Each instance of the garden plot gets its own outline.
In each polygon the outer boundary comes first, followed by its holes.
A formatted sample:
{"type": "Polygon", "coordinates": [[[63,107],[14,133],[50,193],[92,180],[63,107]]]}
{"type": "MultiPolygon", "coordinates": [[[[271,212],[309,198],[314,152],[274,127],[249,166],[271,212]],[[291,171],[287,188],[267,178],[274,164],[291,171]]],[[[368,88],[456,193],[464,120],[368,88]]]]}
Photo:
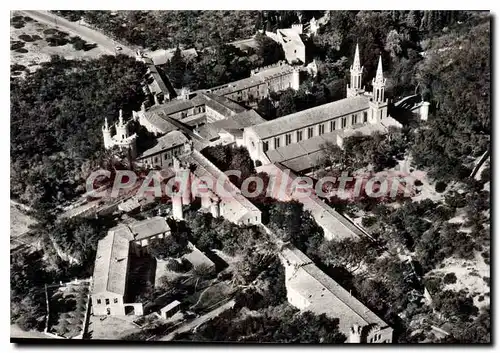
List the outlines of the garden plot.
{"type": "Polygon", "coordinates": [[[60,286],[55,286],[48,289],[49,303],[49,315],[48,332],[66,338],[74,338],[83,335],[87,310],[89,303],[89,299],[90,281],[82,281],[77,283],[70,283],[60,286]]]}

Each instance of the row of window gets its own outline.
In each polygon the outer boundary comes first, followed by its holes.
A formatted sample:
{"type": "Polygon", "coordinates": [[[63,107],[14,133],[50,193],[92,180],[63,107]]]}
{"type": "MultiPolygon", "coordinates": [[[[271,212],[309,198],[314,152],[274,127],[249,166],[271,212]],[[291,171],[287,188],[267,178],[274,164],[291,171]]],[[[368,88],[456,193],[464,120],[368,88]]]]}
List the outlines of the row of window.
{"type": "MultiPolygon", "coordinates": [[[[329,132],[333,132],[338,128],[345,129],[347,125],[347,117],[343,117],[338,121],[340,119],[333,120],[329,122],[329,132]]],[[[296,130],[295,133],[295,142],[299,142],[303,140],[303,130],[296,130]]],[[[351,126],[362,122],[358,118],[358,114],[351,114],[351,126]]],[[[325,132],[326,123],[318,124],[318,136],[322,136],[325,132]]],[[[307,139],[310,139],[314,137],[314,126],[312,126],[307,128],[307,139]]],[[[285,146],[286,146],[292,143],[292,133],[286,133],[285,136],[285,146]]],[[[274,145],[274,149],[280,148],[281,142],[281,137],[275,137],[273,141],[274,145]]],[[[368,113],[363,111],[362,123],[366,123],[368,120],[368,113]]],[[[267,152],[269,148],[269,141],[264,141],[263,146],[264,152],[267,152]]]]}
{"type": "MultiPolygon", "coordinates": [[[[108,305],[110,304],[110,299],[106,298],[105,300],[105,304],[108,305]]],[[[118,302],[118,298],[113,298],[113,301],[116,305],[118,302]]],[[[101,299],[97,299],[97,304],[101,304],[102,303],[101,299]]]]}
{"type": "MultiPolygon", "coordinates": [[[[381,339],[381,334],[379,334],[381,333],[377,334],[370,338],[370,342],[369,340],[370,343],[378,341],[381,339]]],[[[388,340],[384,341],[384,344],[386,341],[388,340]]]]}
{"type": "Polygon", "coordinates": [[[184,111],[183,110],[180,114],[181,118],[185,118],[191,115],[195,115],[201,113],[205,112],[205,107],[204,105],[200,105],[202,106],[195,107],[190,110],[184,111]],[[191,111],[191,114],[190,113],[191,111]]]}
{"type": "MultiPolygon", "coordinates": [[[[181,152],[179,148],[175,148],[177,149],[170,150],[165,152],[163,156],[163,160],[168,160],[175,156],[176,157],[181,154],[179,153],[181,152]]],[[[159,162],[159,157],[158,155],[153,158],[154,164],[158,164],[159,162]]]]}

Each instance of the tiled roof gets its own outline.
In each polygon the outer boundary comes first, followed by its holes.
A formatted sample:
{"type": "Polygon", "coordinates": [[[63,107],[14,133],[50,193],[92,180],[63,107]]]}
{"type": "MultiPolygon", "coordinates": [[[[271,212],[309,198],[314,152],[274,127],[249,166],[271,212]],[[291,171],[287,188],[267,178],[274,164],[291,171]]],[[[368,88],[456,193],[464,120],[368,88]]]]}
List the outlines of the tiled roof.
{"type": "Polygon", "coordinates": [[[284,63],[281,65],[277,65],[270,68],[265,68],[258,71],[253,75],[247,78],[232,82],[228,84],[223,85],[211,88],[210,91],[215,93],[218,95],[227,95],[232,93],[238,91],[261,84],[265,83],[273,76],[278,76],[287,74],[291,73],[294,69],[289,65],[284,63]]]}
{"type": "Polygon", "coordinates": [[[260,212],[258,208],[250,202],[242,195],[240,190],[233,184],[230,181],[226,174],[225,174],[199,152],[197,150],[193,150],[190,154],[182,155],[177,158],[190,165],[192,164],[197,165],[193,172],[198,178],[204,177],[208,177],[217,182],[221,182],[224,183],[220,187],[227,191],[222,202],[230,202],[229,206],[224,208],[224,217],[233,223],[237,223],[249,212],[260,212]]]}
{"type": "Polygon", "coordinates": [[[199,95],[195,95],[192,99],[178,99],[167,102],[163,104],[154,106],[149,109],[146,113],[152,112],[158,113],[162,115],[171,115],[191,108],[205,104],[205,98],[199,95]]]}
{"type": "Polygon", "coordinates": [[[181,303],[180,301],[176,300],[173,301],[164,307],[160,309],[160,312],[167,312],[180,305],[181,303]]]}
{"type": "Polygon", "coordinates": [[[266,120],[259,115],[255,110],[251,109],[238,114],[231,118],[236,122],[237,122],[240,127],[243,128],[251,126],[265,122],[266,120]]]}
{"type": "Polygon", "coordinates": [[[211,106],[210,107],[218,112],[221,108],[220,113],[227,117],[231,115],[244,112],[246,109],[237,103],[226,97],[221,96],[209,93],[204,93],[203,95],[206,100],[206,104],[211,106]]]}
{"type": "Polygon", "coordinates": [[[156,66],[152,64],[147,64],[151,75],[157,88],[156,91],[160,91],[163,92],[166,97],[168,97],[172,98],[176,96],[176,93],[168,78],[165,74],[162,75],[156,66]]]}
{"type": "Polygon", "coordinates": [[[166,222],[165,218],[157,216],[152,218],[130,224],[129,227],[131,231],[134,235],[135,240],[138,240],[151,237],[152,236],[170,231],[170,228],[166,222]]]}
{"type": "Polygon", "coordinates": [[[218,132],[221,130],[214,124],[218,122],[214,123],[206,124],[199,127],[196,130],[197,133],[204,138],[210,141],[212,141],[220,137],[219,136],[218,132]]]}
{"type": "Polygon", "coordinates": [[[316,107],[305,110],[285,116],[248,128],[253,130],[260,139],[265,139],[274,136],[283,134],[287,132],[314,125],[339,117],[363,110],[367,108],[369,103],[369,98],[362,96],[356,96],[321,105],[316,107]]]}
{"type": "Polygon", "coordinates": [[[158,129],[163,133],[167,133],[176,130],[176,126],[170,123],[169,121],[165,120],[165,115],[160,111],[148,111],[144,113],[144,117],[150,124],[154,126],[158,129]]]}
{"type": "Polygon", "coordinates": [[[330,317],[339,319],[339,330],[348,336],[350,328],[356,324],[362,326],[370,324],[378,324],[382,329],[389,326],[375,314],[330,277],[322,271],[305,255],[299,250],[294,247],[288,249],[284,249],[281,254],[289,267],[290,275],[287,286],[293,289],[295,293],[299,295],[310,304],[304,310],[309,310],[316,314],[325,314],[330,317]]]}
{"type": "Polygon", "coordinates": [[[181,257],[185,259],[190,262],[193,266],[193,267],[206,266],[209,268],[214,268],[215,264],[201,251],[197,248],[190,242],[189,243],[189,247],[191,251],[181,257]]]}
{"type": "Polygon", "coordinates": [[[93,293],[109,292],[124,296],[126,288],[130,241],[134,240],[138,240],[169,231],[171,230],[163,217],[155,217],[147,220],[132,223],[127,225],[122,224],[109,230],[107,235],[99,241],[96,256],[93,279],[94,280],[93,293]]]}
{"type": "Polygon", "coordinates": [[[342,134],[342,130],[337,130],[332,132],[324,134],[320,136],[316,136],[310,139],[303,140],[297,143],[293,143],[287,146],[283,146],[277,149],[267,151],[266,154],[272,163],[279,162],[285,165],[296,172],[300,172],[317,165],[318,159],[322,156],[323,145],[328,142],[336,143],[337,135],[342,134]]]}
{"type": "MultiPolygon", "coordinates": [[[[228,132],[236,130],[242,130],[246,127],[254,125],[265,121],[256,111],[252,110],[248,110],[230,117],[226,119],[219,120],[212,123],[208,124],[219,131],[224,130],[228,132]]],[[[241,136],[241,133],[237,134],[241,136]]]]}
{"type": "Polygon", "coordinates": [[[156,154],[160,152],[171,148],[175,146],[183,145],[188,140],[184,134],[179,131],[175,130],[169,132],[165,135],[157,139],[157,144],[151,148],[143,152],[138,158],[139,159],[156,154]]]}
{"type": "Polygon", "coordinates": [[[292,42],[293,42],[294,45],[299,46],[304,46],[304,44],[300,36],[297,32],[297,31],[291,28],[287,28],[285,29],[278,29],[285,43],[292,42]]]}
{"type": "MultiPolygon", "coordinates": [[[[111,229],[105,238],[99,241],[96,256],[93,278],[94,283],[93,288],[94,293],[108,292],[115,293],[119,295],[125,295],[128,265],[129,247],[129,239],[125,236],[121,235],[111,229]]],[[[121,229],[122,235],[127,229],[121,229]]]]}

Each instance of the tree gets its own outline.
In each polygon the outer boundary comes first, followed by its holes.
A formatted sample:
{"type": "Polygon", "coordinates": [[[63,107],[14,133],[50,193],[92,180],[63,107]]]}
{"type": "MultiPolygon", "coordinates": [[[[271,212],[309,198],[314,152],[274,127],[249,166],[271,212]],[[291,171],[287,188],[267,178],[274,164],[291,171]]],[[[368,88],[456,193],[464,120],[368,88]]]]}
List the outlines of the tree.
{"type": "Polygon", "coordinates": [[[187,245],[187,238],[182,238],[178,236],[171,235],[163,239],[158,239],[152,240],[149,246],[150,254],[156,258],[163,259],[171,257],[172,258],[178,258],[190,251],[187,245]]]}
{"type": "Polygon", "coordinates": [[[230,176],[230,180],[238,187],[240,187],[242,182],[247,178],[255,173],[255,169],[253,161],[250,156],[248,151],[244,146],[236,147],[229,145],[219,145],[215,146],[210,146],[202,150],[202,154],[215,164],[217,167],[223,171],[236,171],[241,172],[241,177],[237,178],[236,176],[230,176]]]}
{"type": "Polygon", "coordinates": [[[401,41],[401,37],[397,31],[393,29],[388,34],[386,39],[385,50],[390,53],[391,57],[395,58],[396,57],[402,52],[401,41]]]}
{"type": "Polygon", "coordinates": [[[320,259],[323,264],[334,267],[342,267],[351,273],[355,272],[365,263],[370,263],[374,261],[376,256],[376,251],[373,244],[364,239],[358,240],[344,239],[340,241],[334,240],[328,241],[324,241],[318,249],[316,254],[320,259]]]}
{"type": "Polygon", "coordinates": [[[169,60],[167,68],[168,68],[168,75],[171,82],[173,86],[178,88],[182,87],[184,79],[185,70],[186,68],[186,64],[183,59],[182,52],[179,47],[177,47],[171,59],[169,60]]]}
{"type": "Polygon", "coordinates": [[[277,111],[277,116],[279,117],[287,115],[294,113],[298,111],[296,106],[295,99],[295,93],[292,89],[288,89],[282,93],[279,100],[277,111]]]}
{"type": "Polygon", "coordinates": [[[490,97],[489,93],[490,81],[490,48],[489,37],[490,25],[488,20],[479,18],[477,25],[473,26],[468,33],[452,36],[444,35],[431,42],[428,56],[417,68],[417,78],[421,87],[429,92],[436,107],[433,117],[427,123],[427,128],[419,130],[415,137],[415,142],[412,148],[412,153],[415,162],[419,168],[428,168],[430,176],[444,181],[464,179],[464,163],[468,158],[478,156],[483,153],[489,143],[490,125],[490,97]],[[449,50],[433,54],[432,49],[438,50],[444,47],[451,48],[449,50]],[[465,92],[476,92],[473,94],[465,94],[465,92]],[[461,87],[455,90],[449,87],[461,87]]]}
{"type": "Polygon", "coordinates": [[[209,267],[204,264],[200,264],[202,265],[195,266],[186,274],[186,278],[183,283],[187,283],[194,284],[194,290],[196,293],[196,290],[200,281],[203,281],[209,279],[212,274],[213,274],[209,267]]]}
{"type": "Polygon", "coordinates": [[[279,44],[270,38],[265,35],[258,33],[255,37],[257,44],[257,54],[262,60],[262,65],[269,65],[285,59],[284,52],[280,44],[279,44]]]}
{"type": "Polygon", "coordinates": [[[317,248],[324,238],[323,229],[319,227],[308,211],[304,211],[302,204],[293,200],[292,202],[277,202],[270,207],[269,214],[269,221],[268,226],[281,240],[285,242],[289,241],[303,251],[307,252],[317,248]]]}
{"type": "Polygon", "coordinates": [[[99,152],[103,150],[101,128],[106,116],[111,122],[117,117],[120,107],[126,111],[137,110],[144,99],[141,83],[146,70],[144,64],[122,55],[116,56],[103,56],[98,59],[79,62],[71,61],[58,57],[53,57],[50,62],[44,63],[41,68],[24,80],[15,80],[11,82],[11,179],[15,186],[11,189],[13,197],[25,201],[45,213],[72,199],[85,189],[80,188],[90,171],[82,169],[82,165],[95,165],[99,157],[99,152]]]}
{"type": "Polygon", "coordinates": [[[267,97],[265,97],[258,102],[257,109],[256,109],[258,113],[268,120],[272,120],[277,117],[276,116],[276,110],[273,103],[271,99],[267,97]]]}
{"type": "Polygon", "coordinates": [[[199,327],[195,335],[185,335],[181,339],[208,341],[243,342],[282,343],[342,343],[347,339],[338,329],[338,319],[331,319],[324,314],[317,316],[310,312],[296,313],[296,309],[293,309],[289,306],[279,306],[261,310],[255,315],[240,315],[239,309],[230,309],[199,327]]]}
{"type": "Polygon", "coordinates": [[[445,316],[449,318],[457,318],[465,323],[471,316],[477,316],[479,309],[473,305],[473,301],[471,297],[467,295],[465,291],[456,292],[451,290],[445,290],[447,291],[440,292],[433,298],[433,302],[435,309],[445,316]]]}

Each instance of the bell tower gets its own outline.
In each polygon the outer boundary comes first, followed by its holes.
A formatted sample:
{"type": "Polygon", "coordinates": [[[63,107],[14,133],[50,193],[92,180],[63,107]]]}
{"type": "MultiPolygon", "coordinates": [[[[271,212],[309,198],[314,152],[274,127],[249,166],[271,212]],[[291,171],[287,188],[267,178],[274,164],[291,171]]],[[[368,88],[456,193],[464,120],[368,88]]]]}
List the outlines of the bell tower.
{"type": "Polygon", "coordinates": [[[369,122],[374,124],[380,122],[384,118],[388,116],[387,110],[388,106],[387,100],[385,98],[385,92],[386,78],[384,78],[383,73],[382,59],[380,55],[379,58],[376,76],[372,81],[373,88],[372,97],[370,101],[369,122]]]}
{"type": "Polygon", "coordinates": [[[373,88],[373,97],[374,101],[380,103],[384,103],[385,99],[385,88],[386,80],[383,75],[382,59],[380,55],[379,58],[376,76],[373,80],[372,82],[373,88]]]}
{"type": "Polygon", "coordinates": [[[353,64],[350,68],[350,83],[347,87],[347,97],[353,97],[363,93],[364,91],[361,86],[362,82],[362,78],[363,68],[360,63],[359,46],[357,43],[356,46],[355,55],[353,64]]]}

